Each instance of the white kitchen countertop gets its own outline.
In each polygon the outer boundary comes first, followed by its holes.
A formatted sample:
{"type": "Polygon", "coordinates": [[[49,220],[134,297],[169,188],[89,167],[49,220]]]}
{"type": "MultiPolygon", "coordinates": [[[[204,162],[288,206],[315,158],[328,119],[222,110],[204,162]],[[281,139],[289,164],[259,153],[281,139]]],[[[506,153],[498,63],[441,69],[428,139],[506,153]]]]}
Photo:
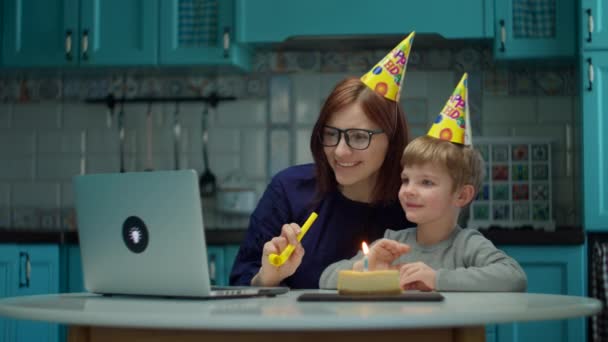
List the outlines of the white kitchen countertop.
{"type": "Polygon", "coordinates": [[[0,300],[0,315],[18,319],[39,320],[74,325],[127,327],[134,328],[191,329],[209,329],[226,331],[239,330],[277,330],[292,331],[299,330],[400,329],[414,328],[476,326],[504,322],[560,319],[591,315],[601,311],[601,302],[592,298],[557,295],[522,293],[444,293],[445,301],[438,302],[296,302],[297,297],[304,292],[328,292],[309,290],[305,291],[294,291],[272,298],[260,298],[208,300],[140,297],[106,297],[85,293],[61,294],[15,297],[0,300]]]}

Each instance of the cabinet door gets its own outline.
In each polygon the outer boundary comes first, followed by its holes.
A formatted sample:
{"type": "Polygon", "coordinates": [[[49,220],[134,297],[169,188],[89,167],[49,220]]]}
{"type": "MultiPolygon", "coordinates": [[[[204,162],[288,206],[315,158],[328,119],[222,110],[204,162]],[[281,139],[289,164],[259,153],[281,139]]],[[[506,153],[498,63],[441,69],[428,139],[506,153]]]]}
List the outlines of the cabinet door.
{"type": "Polygon", "coordinates": [[[45,66],[56,66],[77,64],[77,52],[76,35],[78,28],[78,0],[2,0],[3,14],[2,32],[3,36],[2,58],[4,66],[26,66],[30,67],[45,66]]]}
{"type": "Polygon", "coordinates": [[[603,102],[608,100],[608,51],[592,52],[583,54],[581,70],[583,83],[581,89],[582,94],[583,118],[583,179],[584,227],[590,231],[608,231],[608,157],[608,108],[603,102]]]}
{"type": "Polygon", "coordinates": [[[581,18],[580,22],[581,46],[584,50],[608,49],[608,23],[606,16],[608,16],[608,3],[604,0],[581,0],[581,8],[580,12],[581,18]]]}
{"type": "Polygon", "coordinates": [[[234,38],[234,8],[232,0],[223,1],[211,0],[162,0],[160,11],[160,64],[167,65],[233,66],[242,69],[248,69],[250,61],[250,53],[247,48],[238,45],[234,38]]]}
{"type": "Polygon", "coordinates": [[[81,22],[79,36],[81,46],[80,57],[81,65],[91,64],[96,65],[153,65],[157,63],[158,43],[158,0],[81,0],[81,22]]]}
{"type": "Polygon", "coordinates": [[[224,251],[222,246],[208,246],[207,251],[208,258],[209,276],[211,285],[219,285],[221,286],[228,285],[224,283],[224,251]]]}
{"type": "Polygon", "coordinates": [[[68,292],[85,292],[82,265],[81,260],[80,249],[78,245],[72,245],[68,247],[68,268],[67,266],[68,271],[67,288],[68,292]]]}
{"type": "MultiPolygon", "coordinates": [[[[17,256],[18,254],[16,246],[12,244],[4,244],[0,246],[0,298],[11,297],[15,295],[17,281],[18,267],[18,260],[17,256]]],[[[11,320],[0,317],[0,341],[15,341],[14,333],[15,325],[15,320],[11,320]]]]}
{"type": "MultiPolygon", "coordinates": [[[[528,293],[540,293],[585,296],[585,246],[553,247],[540,247],[536,246],[516,247],[498,247],[519,262],[526,273],[528,280],[528,293]]],[[[558,320],[524,323],[503,324],[497,325],[496,340],[500,342],[511,342],[564,341],[586,341],[585,317],[566,320],[558,320]]]]}
{"type": "Polygon", "coordinates": [[[537,58],[552,58],[567,57],[572,58],[576,56],[575,25],[575,1],[569,0],[552,0],[538,1],[516,0],[495,0],[495,29],[494,54],[496,59],[537,58]]]}
{"type": "MultiPolygon", "coordinates": [[[[19,266],[17,295],[33,295],[53,293],[59,293],[59,249],[57,245],[17,245],[18,252],[19,266]]],[[[42,341],[53,342],[57,342],[59,338],[59,326],[56,324],[46,323],[35,321],[15,320],[15,340],[21,342],[37,342],[42,341]]]]}
{"type": "Polygon", "coordinates": [[[239,245],[227,245],[225,248],[225,283],[229,285],[229,279],[235,259],[240,247],[239,245]]]}

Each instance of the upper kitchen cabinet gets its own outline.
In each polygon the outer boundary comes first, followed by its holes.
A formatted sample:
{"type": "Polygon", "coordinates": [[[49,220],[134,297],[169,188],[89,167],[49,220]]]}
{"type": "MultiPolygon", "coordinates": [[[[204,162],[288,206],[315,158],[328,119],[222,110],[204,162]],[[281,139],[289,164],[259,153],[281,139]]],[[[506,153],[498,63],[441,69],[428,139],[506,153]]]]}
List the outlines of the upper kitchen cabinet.
{"type": "Polygon", "coordinates": [[[496,59],[574,58],[576,56],[575,25],[576,1],[570,0],[544,0],[540,1],[522,0],[495,0],[495,12],[494,16],[496,37],[494,41],[494,55],[496,59]]]}
{"type": "Polygon", "coordinates": [[[10,67],[34,67],[90,65],[153,65],[157,63],[158,47],[158,0],[4,0],[3,5],[3,65],[10,67]]]}
{"type": "Polygon", "coordinates": [[[226,66],[246,70],[250,64],[250,52],[248,48],[237,43],[234,37],[235,26],[234,5],[233,0],[162,0],[160,10],[160,65],[189,65],[221,67],[226,66]]]}
{"type": "Polygon", "coordinates": [[[585,50],[608,49],[608,17],[608,4],[603,0],[581,0],[581,7],[580,14],[581,18],[580,23],[581,47],[585,50]]]}
{"type": "Polygon", "coordinates": [[[3,66],[47,66],[66,65],[72,63],[77,58],[77,46],[75,42],[78,31],[78,0],[57,0],[53,1],[43,0],[4,0],[2,4],[3,19],[2,30],[3,37],[2,44],[3,66]]]}
{"type": "Polygon", "coordinates": [[[331,1],[321,0],[293,1],[259,0],[254,1],[244,0],[236,0],[237,7],[236,12],[239,25],[237,37],[241,42],[257,44],[279,43],[288,39],[301,37],[310,38],[331,38],[362,35],[405,35],[413,31],[422,34],[437,34],[446,38],[492,38],[493,34],[484,23],[486,1],[482,0],[458,1],[403,1],[381,0],[372,1],[364,0],[335,0],[331,1]]]}
{"type": "Polygon", "coordinates": [[[608,103],[604,104],[604,101],[608,101],[608,51],[583,52],[581,70],[583,83],[580,88],[582,95],[583,129],[583,192],[584,214],[584,226],[586,230],[608,232],[608,123],[608,103]]]}

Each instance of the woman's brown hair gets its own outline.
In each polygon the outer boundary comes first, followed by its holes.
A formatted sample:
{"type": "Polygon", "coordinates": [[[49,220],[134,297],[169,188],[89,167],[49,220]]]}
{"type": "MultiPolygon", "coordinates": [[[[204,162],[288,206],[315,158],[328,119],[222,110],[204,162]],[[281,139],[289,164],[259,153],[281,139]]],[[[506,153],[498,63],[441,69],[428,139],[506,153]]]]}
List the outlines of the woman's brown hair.
{"type": "Polygon", "coordinates": [[[337,112],[354,103],[359,103],[363,111],[369,119],[378,125],[387,135],[389,142],[384,162],[378,172],[379,176],[371,197],[371,204],[387,203],[396,200],[401,182],[400,175],[401,171],[400,158],[409,139],[409,132],[404,113],[401,107],[398,103],[391,101],[376,93],[368,87],[358,78],[347,78],[337,84],[325,102],[321,110],[312,132],[310,146],[315,163],[317,180],[317,194],[320,198],[327,193],[337,190],[337,184],[336,179],[324,152],[324,148],[320,141],[321,132],[333,113],[337,112]]]}

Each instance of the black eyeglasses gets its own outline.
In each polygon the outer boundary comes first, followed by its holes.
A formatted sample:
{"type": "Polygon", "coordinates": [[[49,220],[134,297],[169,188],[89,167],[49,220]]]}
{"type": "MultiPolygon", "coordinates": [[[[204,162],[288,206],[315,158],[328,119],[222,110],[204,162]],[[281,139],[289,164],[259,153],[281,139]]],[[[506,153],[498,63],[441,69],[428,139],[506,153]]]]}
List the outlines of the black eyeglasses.
{"type": "Polygon", "coordinates": [[[384,133],[384,130],[349,129],[343,130],[330,126],[324,126],[320,136],[321,145],[328,147],[338,146],[343,133],[344,135],[346,143],[350,148],[358,150],[364,150],[369,147],[373,135],[384,133]]]}

